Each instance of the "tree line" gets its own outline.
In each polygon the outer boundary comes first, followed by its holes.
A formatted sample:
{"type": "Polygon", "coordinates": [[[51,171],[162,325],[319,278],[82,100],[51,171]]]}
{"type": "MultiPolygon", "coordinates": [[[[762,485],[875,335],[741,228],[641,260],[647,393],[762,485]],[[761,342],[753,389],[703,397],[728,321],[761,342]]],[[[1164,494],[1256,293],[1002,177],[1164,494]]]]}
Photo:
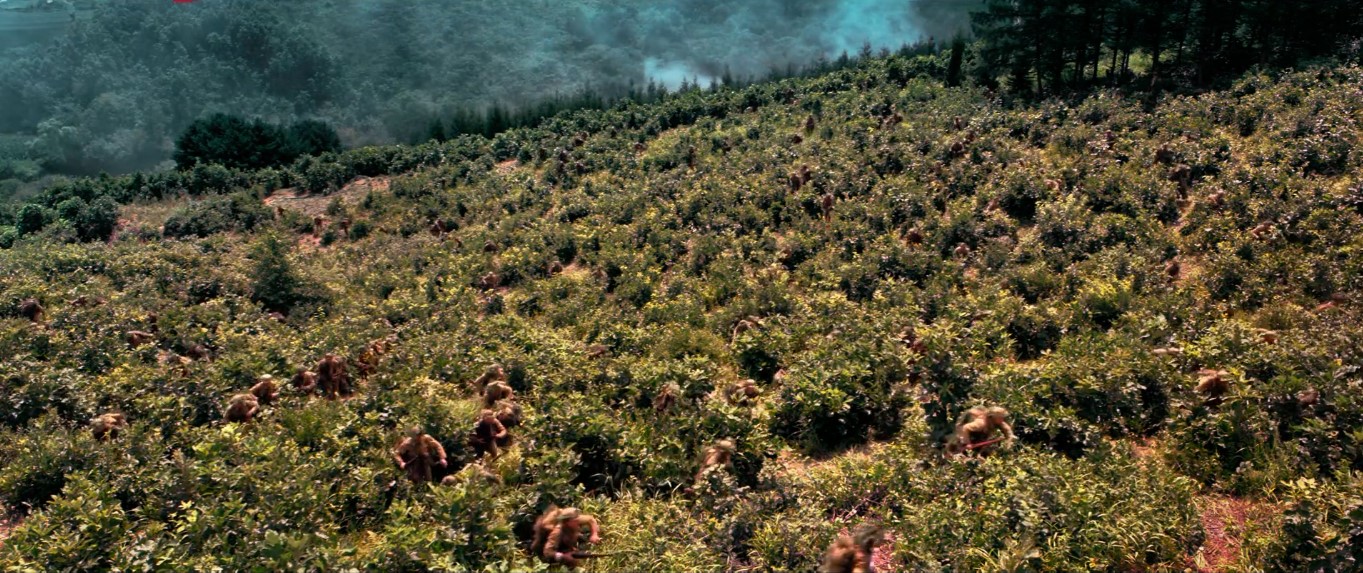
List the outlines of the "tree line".
{"type": "Polygon", "coordinates": [[[972,14],[972,28],[979,41],[976,80],[994,86],[1004,77],[1008,88],[1020,93],[1056,93],[1095,85],[1128,83],[1141,76],[1149,79],[1151,87],[1168,86],[1210,87],[1255,67],[1292,67],[1317,58],[1358,53],[1363,31],[1363,4],[1353,0],[1310,0],[1294,2],[1267,0],[986,0],[981,10],[972,14]]]}
{"type": "Polygon", "coordinates": [[[643,86],[631,83],[625,86],[588,86],[573,94],[546,97],[532,104],[520,105],[507,101],[497,101],[489,105],[471,105],[457,108],[448,114],[438,112],[429,121],[426,131],[416,141],[445,141],[461,135],[475,135],[489,138],[511,129],[534,127],[548,119],[562,114],[583,111],[600,111],[631,104],[645,105],[661,102],[671,96],[699,92],[715,92],[726,89],[739,89],[765,82],[775,82],[786,79],[815,77],[839,70],[849,68],[874,57],[887,58],[893,55],[914,62],[913,74],[942,78],[945,70],[936,60],[950,47],[965,45],[962,39],[949,46],[927,39],[902,45],[892,52],[888,49],[876,50],[866,43],[856,54],[843,53],[835,58],[820,58],[802,65],[789,62],[786,66],[773,68],[761,76],[735,74],[727,65],[722,73],[707,83],[696,77],[685,79],[673,89],[652,79],[643,86]]]}

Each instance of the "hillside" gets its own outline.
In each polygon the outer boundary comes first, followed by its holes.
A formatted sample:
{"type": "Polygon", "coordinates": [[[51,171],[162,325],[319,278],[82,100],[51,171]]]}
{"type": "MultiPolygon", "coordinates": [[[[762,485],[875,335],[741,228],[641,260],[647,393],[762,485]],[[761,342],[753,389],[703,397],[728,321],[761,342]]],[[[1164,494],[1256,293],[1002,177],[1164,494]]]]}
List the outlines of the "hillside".
{"type": "Polygon", "coordinates": [[[1154,100],[1101,91],[1081,101],[1018,105],[983,90],[945,87],[914,72],[915,59],[875,57],[821,77],[674,95],[658,103],[557,117],[538,128],[408,147],[363,148],[256,173],[218,169],[81,180],[55,187],[0,231],[0,356],[0,504],[14,523],[0,549],[3,570],[504,570],[526,568],[532,520],[551,504],[577,506],[602,522],[593,571],[809,571],[838,532],[874,519],[892,534],[876,558],[880,571],[1348,571],[1363,554],[1363,299],[1361,136],[1363,68],[1348,66],[1244,77],[1227,91],[1154,100]],[[336,401],[288,387],[250,423],[223,423],[224,405],[266,373],[283,383],[330,352],[349,358],[356,394],[336,401]],[[496,362],[525,410],[510,449],[480,472],[466,439],[480,406],[472,381],[496,362]],[[1007,407],[1017,442],[992,456],[945,460],[941,445],[960,413],[978,405],[1007,407]],[[452,483],[411,485],[392,460],[392,447],[414,423],[441,441],[452,483]],[[732,465],[694,481],[704,450],[722,438],[737,443],[732,465]],[[125,414],[130,428],[107,442],[93,439],[87,421],[105,411],[125,414]],[[1217,400],[1194,392],[1206,368],[1229,387],[1217,400]],[[109,242],[74,243],[90,224],[118,226],[109,242]],[[754,379],[757,398],[729,401],[727,389],[754,379]],[[30,297],[47,311],[38,325],[17,314],[30,297]],[[150,333],[150,343],[129,345],[129,331],[150,333]]]}

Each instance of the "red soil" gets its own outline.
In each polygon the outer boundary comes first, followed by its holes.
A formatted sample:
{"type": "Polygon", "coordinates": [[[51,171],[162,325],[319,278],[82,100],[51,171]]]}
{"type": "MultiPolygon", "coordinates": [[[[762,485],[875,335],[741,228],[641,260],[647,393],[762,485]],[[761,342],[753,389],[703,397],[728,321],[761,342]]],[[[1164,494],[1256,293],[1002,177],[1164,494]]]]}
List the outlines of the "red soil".
{"type": "Polygon", "coordinates": [[[1206,535],[1203,546],[1200,550],[1201,562],[1197,566],[1198,573],[1218,573],[1225,571],[1237,561],[1240,555],[1243,538],[1247,526],[1272,520],[1280,510],[1276,505],[1229,497],[1209,496],[1204,498],[1201,504],[1201,522],[1206,535]]]}
{"type": "Polygon", "coordinates": [[[277,206],[297,211],[309,216],[323,215],[328,205],[337,198],[346,203],[359,202],[368,191],[381,192],[386,191],[391,185],[391,177],[362,177],[357,178],[333,193],[312,195],[300,193],[297,189],[291,188],[278,189],[263,200],[264,204],[272,207],[277,206]]]}

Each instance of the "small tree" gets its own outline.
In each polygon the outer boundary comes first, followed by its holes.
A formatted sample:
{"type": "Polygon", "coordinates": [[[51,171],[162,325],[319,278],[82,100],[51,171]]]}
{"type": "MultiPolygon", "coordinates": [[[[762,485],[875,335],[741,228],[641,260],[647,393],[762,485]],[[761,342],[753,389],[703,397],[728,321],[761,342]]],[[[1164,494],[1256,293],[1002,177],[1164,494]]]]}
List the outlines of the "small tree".
{"type": "Polygon", "coordinates": [[[116,228],[118,219],[118,207],[115,201],[106,195],[97,198],[93,201],[80,213],[75,221],[80,238],[84,241],[103,241],[108,239],[116,228]]]}
{"type": "Polygon", "coordinates": [[[16,224],[17,230],[20,235],[27,235],[36,233],[40,231],[50,222],[53,217],[51,212],[40,205],[32,204],[27,204],[18,212],[16,224]]]}
{"type": "Polygon", "coordinates": [[[251,255],[256,263],[251,276],[252,282],[252,300],[261,304],[269,311],[286,313],[305,298],[302,291],[303,281],[294,271],[288,257],[289,247],[276,235],[272,233],[265,236],[253,249],[251,255]]]}

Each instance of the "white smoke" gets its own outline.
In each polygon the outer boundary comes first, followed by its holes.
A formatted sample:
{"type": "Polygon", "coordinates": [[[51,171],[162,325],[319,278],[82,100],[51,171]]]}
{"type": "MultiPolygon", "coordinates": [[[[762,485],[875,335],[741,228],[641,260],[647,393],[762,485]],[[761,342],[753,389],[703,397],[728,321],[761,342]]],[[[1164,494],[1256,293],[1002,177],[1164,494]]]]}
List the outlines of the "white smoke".
{"type": "Polygon", "coordinates": [[[702,87],[707,87],[718,79],[699,72],[683,63],[662,60],[651,57],[644,60],[644,71],[646,79],[670,90],[676,90],[684,83],[697,84],[702,87]]]}
{"type": "Polygon", "coordinates": [[[880,0],[844,0],[837,3],[828,18],[821,42],[827,47],[826,56],[835,56],[844,53],[855,54],[866,44],[875,49],[886,48],[895,49],[906,43],[913,43],[923,38],[924,31],[916,22],[909,2],[880,0]]]}
{"type": "Polygon", "coordinates": [[[639,30],[632,43],[642,54],[644,82],[651,80],[674,90],[685,80],[707,86],[727,68],[738,77],[759,77],[791,65],[801,68],[821,58],[835,59],[844,53],[856,56],[866,45],[875,50],[894,49],[933,37],[940,42],[963,30],[970,10],[978,7],[982,0],[748,0],[724,3],[669,0],[647,4],[623,19],[600,23],[600,37],[616,39],[611,32],[624,28],[639,30]]]}

